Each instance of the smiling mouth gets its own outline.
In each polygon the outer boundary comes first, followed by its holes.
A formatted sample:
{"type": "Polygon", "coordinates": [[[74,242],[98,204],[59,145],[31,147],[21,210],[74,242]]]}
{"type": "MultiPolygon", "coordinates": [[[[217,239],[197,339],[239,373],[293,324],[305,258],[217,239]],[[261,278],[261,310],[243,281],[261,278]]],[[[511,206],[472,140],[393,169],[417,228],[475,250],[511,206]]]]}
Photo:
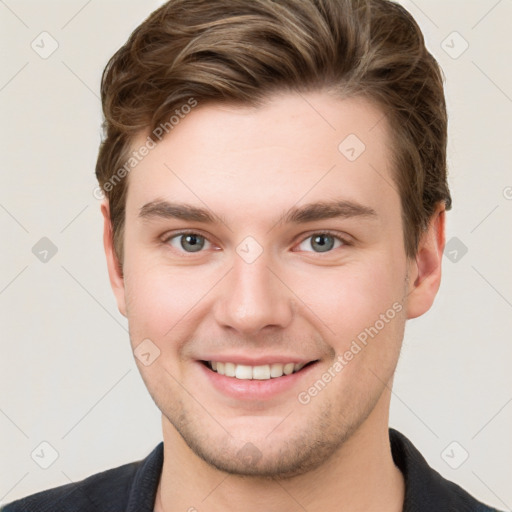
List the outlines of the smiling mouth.
{"type": "Polygon", "coordinates": [[[206,361],[200,361],[208,368],[217,374],[242,380],[268,380],[285,376],[300,372],[304,368],[317,362],[317,360],[306,363],[288,363],[284,364],[278,363],[254,366],[245,365],[228,362],[206,361]]]}

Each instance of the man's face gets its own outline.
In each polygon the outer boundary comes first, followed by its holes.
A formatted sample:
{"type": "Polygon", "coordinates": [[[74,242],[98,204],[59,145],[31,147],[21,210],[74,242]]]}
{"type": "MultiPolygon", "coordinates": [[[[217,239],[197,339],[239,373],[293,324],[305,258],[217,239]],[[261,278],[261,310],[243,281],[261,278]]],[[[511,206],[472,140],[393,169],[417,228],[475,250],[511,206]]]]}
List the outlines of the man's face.
{"type": "MultiPolygon", "coordinates": [[[[361,99],[340,100],[323,93],[275,96],[259,109],[199,104],[129,175],[124,242],[124,277],[114,286],[121,312],[128,317],[132,348],[144,342],[148,360],[161,353],[148,367],[136,360],[149,391],[164,415],[164,430],[179,433],[194,453],[221,470],[242,474],[291,475],[319,466],[363,424],[387,423],[388,388],[397,362],[410,300],[408,275],[415,273],[415,262],[405,256],[399,196],[392,177],[389,133],[382,112],[361,99]],[[305,366],[290,375],[291,363],[305,366]],[[223,368],[228,376],[215,372],[212,367],[223,368]]],[[[134,150],[143,144],[147,133],[134,143],[134,150]]]]}

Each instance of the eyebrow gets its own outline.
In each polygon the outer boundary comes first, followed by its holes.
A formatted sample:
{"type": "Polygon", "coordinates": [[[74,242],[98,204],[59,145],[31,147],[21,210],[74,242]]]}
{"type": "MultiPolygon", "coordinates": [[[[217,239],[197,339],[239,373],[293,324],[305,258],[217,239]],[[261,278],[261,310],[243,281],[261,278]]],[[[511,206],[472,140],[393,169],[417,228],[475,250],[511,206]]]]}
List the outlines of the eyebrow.
{"type": "Polygon", "coordinates": [[[146,219],[160,218],[165,219],[169,219],[173,218],[186,221],[192,221],[208,223],[222,222],[221,218],[211,213],[208,209],[196,207],[191,205],[178,203],[171,203],[166,201],[159,200],[146,203],[139,211],[139,218],[146,219]]]}
{"type": "MultiPolygon", "coordinates": [[[[375,210],[371,208],[352,201],[344,200],[311,203],[299,207],[295,206],[280,216],[275,225],[286,223],[299,224],[334,218],[343,218],[364,217],[377,218],[378,216],[375,210]]],[[[139,210],[139,218],[149,220],[154,218],[169,219],[177,219],[185,221],[213,224],[217,222],[225,223],[222,218],[214,214],[208,209],[180,203],[171,203],[167,201],[157,200],[146,204],[139,210]]]]}
{"type": "Polygon", "coordinates": [[[375,210],[371,208],[352,201],[344,200],[327,202],[318,202],[309,204],[299,207],[293,207],[287,212],[279,218],[277,224],[288,223],[295,223],[300,224],[315,221],[336,218],[369,217],[377,218],[378,216],[375,210]]]}

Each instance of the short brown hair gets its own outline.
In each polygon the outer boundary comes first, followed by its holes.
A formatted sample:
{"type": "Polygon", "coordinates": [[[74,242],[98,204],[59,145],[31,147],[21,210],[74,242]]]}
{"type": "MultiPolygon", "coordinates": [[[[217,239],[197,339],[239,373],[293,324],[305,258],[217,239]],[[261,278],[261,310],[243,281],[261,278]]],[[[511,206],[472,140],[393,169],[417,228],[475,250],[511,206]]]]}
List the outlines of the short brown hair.
{"type": "Polygon", "coordinates": [[[134,137],[143,133],[153,132],[160,125],[169,125],[169,117],[192,99],[200,104],[211,102],[241,103],[256,106],[272,93],[285,90],[300,92],[326,89],[335,91],[341,97],[364,97],[376,103],[387,117],[394,147],[394,179],[401,198],[405,251],[412,258],[416,253],[420,236],[440,201],[449,209],[451,205],[446,168],[447,119],[441,69],[426,48],[421,31],[411,15],[396,3],[385,0],[170,0],[150,15],[133,33],[107,64],[102,77],[101,93],[104,116],[104,137],[100,147],[96,168],[97,179],[109,202],[116,254],[122,263],[127,179],[112,182],[116,172],[125,166],[134,137]]]}

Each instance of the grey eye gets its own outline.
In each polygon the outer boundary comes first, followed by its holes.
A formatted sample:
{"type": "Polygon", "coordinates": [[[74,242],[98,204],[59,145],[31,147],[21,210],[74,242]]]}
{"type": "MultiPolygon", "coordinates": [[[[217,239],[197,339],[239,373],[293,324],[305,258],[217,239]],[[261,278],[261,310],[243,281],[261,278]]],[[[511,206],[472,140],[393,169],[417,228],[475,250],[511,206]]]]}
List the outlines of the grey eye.
{"type": "Polygon", "coordinates": [[[186,235],[181,235],[181,244],[182,248],[190,252],[196,252],[202,249],[205,244],[204,238],[198,235],[190,234],[186,235]]]}
{"type": "Polygon", "coordinates": [[[176,249],[178,250],[182,250],[186,252],[197,252],[202,250],[209,242],[202,236],[198,234],[194,233],[183,233],[173,237],[168,240],[168,243],[176,249]]]}
{"type": "Polygon", "coordinates": [[[299,250],[310,252],[327,252],[342,245],[343,243],[340,239],[334,236],[327,233],[317,233],[303,240],[299,246],[299,250]]]}

